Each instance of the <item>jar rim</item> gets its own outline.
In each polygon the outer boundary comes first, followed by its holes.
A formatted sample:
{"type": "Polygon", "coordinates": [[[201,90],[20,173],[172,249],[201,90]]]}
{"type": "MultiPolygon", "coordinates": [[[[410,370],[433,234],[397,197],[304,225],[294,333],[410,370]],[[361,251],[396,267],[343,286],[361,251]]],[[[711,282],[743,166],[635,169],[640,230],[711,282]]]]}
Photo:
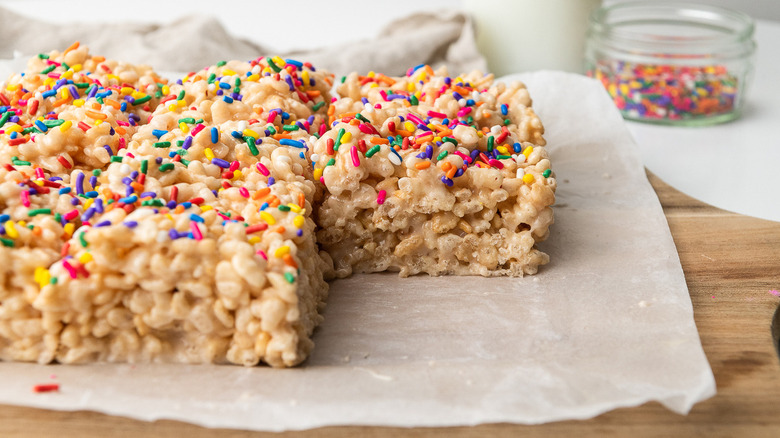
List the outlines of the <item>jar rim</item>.
{"type": "Polygon", "coordinates": [[[731,44],[751,41],[754,30],[754,20],[748,15],[742,12],[718,6],[662,0],[663,1],[642,1],[622,2],[598,8],[590,15],[590,25],[591,31],[614,40],[629,42],[660,42],[673,45],[704,44],[731,44]],[[666,20],[670,23],[691,27],[702,26],[726,30],[707,36],[691,36],[667,35],[645,31],[630,30],[630,23],[620,20],[621,14],[632,14],[642,14],[649,18],[653,13],[662,15],[658,20],[666,20]],[[729,25],[728,29],[723,28],[724,23],[729,25]],[[622,22],[626,26],[620,26],[622,22]]]}

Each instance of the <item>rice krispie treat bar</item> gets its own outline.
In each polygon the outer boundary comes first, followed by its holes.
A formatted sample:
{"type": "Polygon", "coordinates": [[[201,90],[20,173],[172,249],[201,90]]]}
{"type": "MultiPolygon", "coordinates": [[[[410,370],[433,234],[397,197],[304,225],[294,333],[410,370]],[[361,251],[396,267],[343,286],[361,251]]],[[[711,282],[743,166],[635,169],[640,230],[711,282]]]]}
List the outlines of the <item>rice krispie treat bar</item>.
{"type": "MultiPolygon", "coordinates": [[[[58,188],[51,197],[33,200],[47,207],[44,215],[55,239],[41,250],[20,237],[0,257],[18,257],[26,264],[6,277],[0,307],[0,358],[43,362],[128,361],[227,362],[253,366],[261,361],[274,366],[293,366],[306,358],[313,344],[310,339],[327,292],[326,273],[332,271],[329,258],[316,246],[312,211],[320,192],[312,177],[307,155],[311,135],[324,127],[332,77],[294,60],[260,59],[247,63],[222,63],[160,88],[159,105],[142,118],[126,117],[135,122],[121,147],[97,161],[79,161],[57,182],[58,188]]],[[[8,216],[26,216],[38,204],[19,206],[15,179],[4,197],[8,216]]],[[[74,148],[74,157],[105,140],[95,136],[86,145],[59,137],[51,139],[57,146],[74,148]]],[[[26,156],[28,172],[43,176],[45,160],[26,156]]]]}
{"type": "Polygon", "coordinates": [[[333,258],[338,277],[356,272],[399,271],[402,277],[419,273],[496,276],[532,274],[549,259],[534,244],[546,238],[551,223],[556,181],[551,171],[541,123],[531,107],[531,100],[523,84],[493,83],[493,76],[477,73],[451,78],[444,69],[434,73],[428,66],[419,66],[400,79],[372,73],[364,77],[354,73],[344,78],[336,90],[343,97],[329,107],[331,129],[314,144],[314,174],[327,188],[318,212],[318,240],[333,258]]]}

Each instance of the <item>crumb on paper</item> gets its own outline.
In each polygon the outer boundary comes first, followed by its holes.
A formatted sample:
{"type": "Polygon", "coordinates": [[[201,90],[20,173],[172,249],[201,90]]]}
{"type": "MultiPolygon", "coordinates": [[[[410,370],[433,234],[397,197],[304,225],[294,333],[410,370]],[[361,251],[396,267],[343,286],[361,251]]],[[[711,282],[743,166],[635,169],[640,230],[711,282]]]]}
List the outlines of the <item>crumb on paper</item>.
{"type": "Polygon", "coordinates": [[[59,384],[39,384],[33,386],[33,392],[38,393],[52,392],[59,391],[59,384]]]}

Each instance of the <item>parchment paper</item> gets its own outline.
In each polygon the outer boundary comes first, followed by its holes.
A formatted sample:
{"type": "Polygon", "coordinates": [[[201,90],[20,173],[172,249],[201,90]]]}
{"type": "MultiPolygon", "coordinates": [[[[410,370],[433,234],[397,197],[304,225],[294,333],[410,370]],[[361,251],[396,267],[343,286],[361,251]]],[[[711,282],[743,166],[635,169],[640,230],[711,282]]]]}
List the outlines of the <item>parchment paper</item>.
{"type": "Polygon", "coordinates": [[[692,308],[677,253],[658,200],[648,182],[631,137],[600,84],[580,76],[550,71],[520,76],[527,83],[545,127],[559,186],[551,238],[541,246],[553,260],[536,275],[522,278],[439,277],[400,278],[391,274],[362,275],[332,283],[325,321],[315,335],[316,348],[310,359],[300,368],[285,370],[229,366],[127,365],[48,366],[12,363],[0,363],[0,402],[63,410],[92,410],[146,420],[175,419],[206,426],[278,431],[332,425],[454,426],[491,422],[536,423],[591,417],[618,407],[633,406],[654,400],[681,414],[715,393],[715,384],[692,318],[692,308]],[[32,385],[53,382],[61,384],[58,393],[34,394],[32,385]]]}

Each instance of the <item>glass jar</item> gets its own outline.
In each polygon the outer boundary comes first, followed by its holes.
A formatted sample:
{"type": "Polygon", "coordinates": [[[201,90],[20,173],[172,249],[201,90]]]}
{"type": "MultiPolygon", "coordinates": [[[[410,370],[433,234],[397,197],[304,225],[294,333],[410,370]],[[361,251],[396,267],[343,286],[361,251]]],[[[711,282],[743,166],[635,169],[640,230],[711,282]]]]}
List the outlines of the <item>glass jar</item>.
{"type": "Polygon", "coordinates": [[[645,122],[691,126],[720,123],[738,118],[744,104],[745,92],[752,75],[755,47],[753,39],[754,23],[748,15],[720,7],[664,1],[638,1],[616,4],[600,8],[591,15],[586,46],[586,74],[601,81],[625,118],[645,122]]]}

